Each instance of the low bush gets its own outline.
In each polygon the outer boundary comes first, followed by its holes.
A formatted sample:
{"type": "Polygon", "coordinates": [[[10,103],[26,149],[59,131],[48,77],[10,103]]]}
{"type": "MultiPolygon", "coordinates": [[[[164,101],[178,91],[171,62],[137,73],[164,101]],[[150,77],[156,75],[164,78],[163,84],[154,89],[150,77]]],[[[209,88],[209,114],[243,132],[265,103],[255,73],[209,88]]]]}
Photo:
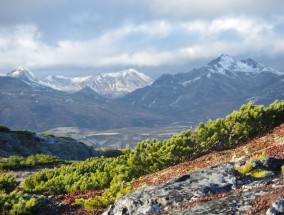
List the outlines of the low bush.
{"type": "MultiPolygon", "coordinates": [[[[68,166],[64,166],[51,170],[46,170],[38,172],[25,180],[24,189],[29,192],[35,192],[47,194],[64,193],[78,190],[97,189],[107,189],[104,195],[88,201],[77,201],[90,209],[93,208],[106,206],[115,200],[120,194],[129,192],[129,189],[124,190],[123,184],[130,182],[134,179],[146,174],[186,161],[194,159],[212,151],[218,151],[233,148],[253,138],[266,132],[284,122],[284,101],[276,101],[266,108],[262,105],[256,105],[252,102],[241,106],[239,110],[233,112],[224,119],[209,120],[206,124],[201,122],[194,131],[188,130],[176,135],[169,139],[162,141],[155,139],[151,140],[147,139],[138,143],[135,149],[126,148],[122,151],[122,155],[115,158],[101,158],[89,159],[83,162],[78,162],[68,166]]],[[[244,167],[238,169],[245,174],[251,174],[254,169],[254,164],[248,164],[244,167]]],[[[256,177],[267,174],[267,172],[253,172],[256,177]]]]}
{"type": "Polygon", "coordinates": [[[11,156],[6,159],[4,159],[0,160],[0,169],[7,170],[14,170],[22,168],[27,168],[35,166],[47,165],[60,164],[65,163],[65,161],[58,158],[58,157],[50,155],[40,154],[35,154],[37,155],[32,155],[28,157],[25,158],[21,156],[11,156]]]}
{"type": "Polygon", "coordinates": [[[0,190],[6,192],[4,193],[9,193],[13,191],[19,184],[12,175],[6,173],[1,175],[0,176],[0,190]]]}
{"type": "Polygon", "coordinates": [[[2,191],[2,193],[0,190],[0,208],[1,214],[18,215],[30,215],[34,214],[38,211],[45,206],[45,197],[43,196],[38,196],[22,193],[24,192],[14,192],[10,194],[6,194],[6,193],[2,191]]]}
{"type": "Polygon", "coordinates": [[[9,128],[2,125],[0,125],[0,132],[4,132],[8,133],[12,131],[9,129],[9,128]]]}

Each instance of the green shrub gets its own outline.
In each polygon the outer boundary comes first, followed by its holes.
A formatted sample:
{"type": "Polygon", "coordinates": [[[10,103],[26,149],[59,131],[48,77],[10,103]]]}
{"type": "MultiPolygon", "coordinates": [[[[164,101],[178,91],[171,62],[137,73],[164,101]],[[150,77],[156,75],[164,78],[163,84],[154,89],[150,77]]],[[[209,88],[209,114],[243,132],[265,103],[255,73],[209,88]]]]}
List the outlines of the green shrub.
{"type": "Polygon", "coordinates": [[[253,169],[254,169],[255,165],[256,164],[248,162],[242,166],[239,166],[235,168],[237,171],[243,175],[249,175],[253,169]]]}
{"type": "Polygon", "coordinates": [[[105,191],[101,196],[96,196],[96,197],[85,200],[86,199],[76,199],[75,202],[76,204],[83,205],[87,210],[91,210],[95,209],[104,208],[111,204],[117,199],[131,192],[131,187],[130,183],[122,183],[120,184],[115,184],[111,186],[107,189],[105,191]]]}
{"type": "Polygon", "coordinates": [[[264,178],[273,176],[275,174],[271,171],[263,170],[255,170],[251,172],[250,175],[251,176],[255,178],[264,178]]]}
{"type": "Polygon", "coordinates": [[[2,125],[0,125],[0,132],[4,132],[8,133],[12,131],[9,129],[9,128],[2,125]]]}
{"type": "Polygon", "coordinates": [[[240,173],[243,175],[248,176],[250,176],[254,178],[263,178],[272,176],[275,174],[271,171],[260,169],[258,169],[257,162],[258,162],[267,158],[267,155],[265,151],[262,154],[251,157],[244,165],[236,167],[235,169],[240,173]]]}
{"type": "Polygon", "coordinates": [[[0,177],[0,190],[4,191],[5,193],[9,193],[13,191],[19,184],[12,175],[5,173],[7,174],[2,174],[0,177]]]}
{"type": "MultiPolygon", "coordinates": [[[[122,185],[148,173],[154,172],[173,165],[196,158],[212,151],[218,151],[236,147],[248,140],[262,134],[284,122],[284,101],[276,101],[266,108],[262,105],[256,105],[252,102],[241,106],[239,110],[233,112],[224,119],[209,120],[206,124],[201,122],[194,131],[187,130],[180,133],[167,140],[161,141],[155,139],[151,140],[147,139],[138,143],[135,149],[128,148],[123,150],[121,155],[115,158],[101,158],[89,159],[83,162],[77,162],[68,166],[64,165],[53,170],[46,170],[38,172],[25,180],[24,187],[25,191],[49,194],[69,192],[78,190],[95,189],[102,189],[109,188],[102,197],[97,197],[90,202],[85,203],[80,200],[82,204],[89,208],[89,209],[109,204],[121,194],[119,193],[124,193],[122,185]]],[[[245,174],[251,174],[258,177],[269,173],[256,171],[253,161],[243,167],[239,167],[239,171],[245,174]]]]}
{"type": "Polygon", "coordinates": [[[104,151],[103,152],[103,156],[109,158],[114,158],[119,156],[122,155],[122,151],[113,149],[108,149],[104,151]]]}
{"type": "Polygon", "coordinates": [[[261,154],[257,155],[254,156],[249,159],[253,161],[254,160],[263,160],[267,158],[267,154],[266,151],[263,151],[261,154]]]}
{"type": "Polygon", "coordinates": [[[45,200],[44,196],[37,196],[26,194],[22,192],[14,192],[10,194],[7,194],[3,192],[0,192],[0,208],[1,214],[21,215],[25,215],[34,214],[38,211],[45,206],[45,200]]]}
{"type": "Polygon", "coordinates": [[[56,137],[52,134],[46,133],[41,133],[42,136],[47,137],[56,137]]]}
{"type": "Polygon", "coordinates": [[[14,170],[22,168],[26,168],[35,166],[46,165],[60,164],[65,163],[65,161],[58,158],[58,157],[50,155],[40,154],[34,154],[36,155],[32,155],[26,158],[19,156],[12,156],[8,157],[5,161],[4,159],[0,160],[0,169],[10,170],[14,170]]]}
{"type": "Polygon", "coordinates": [[[14,133],[18,134],[22,134],[26,135],[31,136],[35,134],[36,133],[31,131],[25,130],[18,130],[16,131],[11,131],[14,133]]]}

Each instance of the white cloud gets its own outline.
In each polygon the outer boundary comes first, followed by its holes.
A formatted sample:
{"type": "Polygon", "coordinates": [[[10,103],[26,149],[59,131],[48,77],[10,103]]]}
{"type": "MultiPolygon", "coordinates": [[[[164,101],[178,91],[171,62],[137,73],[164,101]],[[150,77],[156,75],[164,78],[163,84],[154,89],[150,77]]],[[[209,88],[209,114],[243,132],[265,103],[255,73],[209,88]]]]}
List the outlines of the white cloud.
{"type": "Polygon", "coordinates": [[[215,19],[211,21],[200,20],[181,24],[187,31],[192,32],[197,32],[202,35],[209,35],[219,33],[223,31],[230,30],[235,30],[240,33],[248,36],[252,34],[255,35],[259,33],[264,30],[270,30],[272,29],[272,25],[262,21],[251,19],[247,17],[225,17],[221,18],[215,19]]]}
{"type": "Polygon", "coordinates": [[[145,22],[138,25],[132,24],[125,24],[114,29],[109,30],[88,40],[72,39],[66,39],[58,41],[54,44],[50,44],[42,40],[42,34],[35,25],[19,25],[15,27],[5,28],[0,28],[0,66],[11,69],[20,65],[38,69],[47,67],[66,66],[93,67],[116,66],[146,66],[177,65],[192,61],[196,59],[213,58],[222,53],[227,53],[233,55],[240,55],[244,53],[253,53],[257,54],[262,53],[266,55],[274,56],[284,52],[284,42],[281,36],[274,32],[274,24],[271,22],[263,22],[263,20],[242,16],[240,17],[229,16],[216,18],[211,21],[207,20],[198,20],[182,22],[170,22],[163,20],[158,20],[150,22],[145,22]],[[234,37],[230,38],[231,34],[240,36],[237,41],[234,37]],[[231,30],[233,31],[228,37],[227,32],[231,30]]]}
{"type": "Polygon", "coordinates": [[[214,19],[214,18],[226,15],[239,15],[256,16],[260,16],[266,18],[273,16],[277,13],[281,14],[284,10],[284,2],[281,0],[251,0],[247,1],[231,0],[216,0],[212,1],[204,0],[170,0],[166,1],[162,0],[153,0],[151,6],[152,4],[152,12],[162,17],[167,17],[170,19],[176,19],[180,20],[189,19],[214,19]]]}

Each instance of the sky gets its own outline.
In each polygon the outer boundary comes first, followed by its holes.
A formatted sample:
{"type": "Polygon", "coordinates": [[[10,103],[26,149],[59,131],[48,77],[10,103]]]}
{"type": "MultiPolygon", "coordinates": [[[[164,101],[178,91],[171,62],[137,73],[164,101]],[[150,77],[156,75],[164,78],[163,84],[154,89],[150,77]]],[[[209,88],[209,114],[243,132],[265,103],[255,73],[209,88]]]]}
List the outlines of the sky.
{"type": "Polygon", "coordinates": [[[171,73],[188,72],[193,68],[200,67],[222,54],[227,54],[237,59],[243,59],[252,58],[265,65],[284,72],[284,0],[278,0],[176,0],[57,0],[0,0],[0,74],[6,73],[20,66],[27,67],[41,79],[49,75],[62,75],[71,77],[89,75],[105,72],[113,72],[133,68],[155,78],[164,73],[171,73]]]}

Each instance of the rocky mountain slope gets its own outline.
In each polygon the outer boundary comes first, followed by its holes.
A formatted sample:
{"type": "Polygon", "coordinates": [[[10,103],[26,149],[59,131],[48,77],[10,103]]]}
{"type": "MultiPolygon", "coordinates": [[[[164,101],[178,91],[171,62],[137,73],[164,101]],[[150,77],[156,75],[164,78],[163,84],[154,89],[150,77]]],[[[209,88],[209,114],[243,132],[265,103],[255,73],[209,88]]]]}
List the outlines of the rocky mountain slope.
{"type": "Polygon", "coordinates": [[[260,64],[251,59],[243,60],[235,60],[227,55],[223,55],[213,60],[206,65],[198,69],[194,69],[188,73],[184,73],[171,75],[163,75],[155,81],[152,85],[135,91],[122,98],[123,101],[133,106],[141,106],[154,111],[168,115],[176,116],[180,120],[197,122],[216,117],[223,117],[233,110],[238,109],[240,105],[252,99],[256,104],[263,104],[267,105],[276,99],[282,99],[284,95],[283,80],[284,82],[284,73],[279,72],[260,64]]]}
{"type": "Polygon", "coordinates": [[[14,155],[23,156],[25,157],[30,155],[39,154],[46,154],[53,155],[65,160],[84,160],[88,158],[102,155],[102,152],[97,151],[90,147],[89,147],[82,143],[78,142],[71,138],[60,138],[53,136],[42,135],[27,131],[3,131],[3,128],[0,132],[0,157],[8,157],[14,155]]]}
{"type": "Polygon", "coordinates": [[[49,76],[43,80],[38,80],[28,68],[23,67],[19,67],[12,71],[7,74],[8,77],[13,77],[21,79],[27,83],[40,85],[52,88],[53,89],[66,92],[76,92],[88,87],[98,94],[108,98],[113,98],[120,97],[137,89],[150,85],[153,81],[151,78],[142,73],[135,70],[136,69],[131,69],[113,73],[105,73],[96,75],[80,77],[71,78],[62,76],[49,76]]]}
{"type": "Polygon", "coordinates": [[[0,77],[0,123],[14,129],[23,129],[37,131],[44,131],[56,127],[71,127],[90,128],[100,130],[113,128],[147,126],[154,126],[164,121],[163,117],[157,115],[136,107],[131,107],[127,104],[122,103],[118,101],[106,99],[96,93],[88,87],[74,93],[68,93],[52,89],[34,82],[30,82],[12,77],[0,77]]]}
{"type": "Polygon", "coordinates": [[[201,214],[284,214],[283,206],[284,190],[283,184],[284,178],[280,168],[284,165],[284,125],[282,125],[263,137],[257,138],[235,149],[218,152],[214,152],[189,162],[183,163],[163,170],[159,172],[144,176],[134,182],[133,185],[136,189],[140,187],[147,187],[138,190],[119,199],[102,214],[201,214]]]}
{"type": "Polygon", "coordinates": [[[15,129],[24,129],[40,131],[61,127],[69,127],[90,128],[96,130],[107,130],[116,128],[137,127],[154,127],[178,125],[196,126],[200,122],[225,116],[232,111],[237,109],[249,100],[253,100],[257,104],[262,104],[266,105],[277,99],[282,100],[284,96],[284,74],[262,65],[250,59],[244,60],[235,60],[227,55],[222,55],[201,68],[186,73],[171,75],[163,75],[150,85],[136,90],[119,99],[107,99],[113,92],[124,93],[146,85],[150,83],[147,77],[133,70],[124,71],[120,73],[99,75],[96,78],[92,76],[79,78],[50,77],[50,83],[37,80],[30,71],[25,68],[20,68],[7,75],[11,77],[0,77],[0,123],[15,129]],[[97,86],[101,86],[105,91],[98,90],[97,86]]]}

